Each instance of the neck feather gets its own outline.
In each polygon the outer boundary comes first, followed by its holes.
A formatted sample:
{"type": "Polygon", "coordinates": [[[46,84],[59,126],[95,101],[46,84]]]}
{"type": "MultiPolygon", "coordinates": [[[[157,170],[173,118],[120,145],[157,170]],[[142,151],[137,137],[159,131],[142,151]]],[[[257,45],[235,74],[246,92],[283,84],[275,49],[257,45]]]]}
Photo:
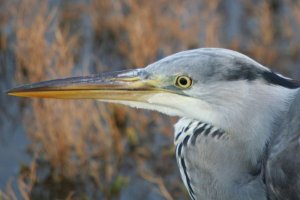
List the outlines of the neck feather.
{"type": "Polygon", "coordinates": [[[270,136],[277,122],[288,108],[294,96],[297,89],[290,89],[278,86],[263,84],[261,82],[255,81],[250,83],[243,81],[239,83],[234,82],[224,84],[224,86],[216,85],[210,86],[200,93],[198,99],[202,99],[195,102],[190,113],[188,113],[188,118],[208,123],[221,129],[228,133],[233,138],[238,141],[243,141],[248,142],[252,140],[256,142],[261,142],[260,146],[263,146],[264,144],[270,136]]]}
{"type": "MultiPolygon", "coordinates": [[[[194,188],[195,192],[200,195],[204,194],[203,198],[210,198],[217,199],[218,193],[231,199],[233,194],[237,193],[241,200],[246,195],[253,197],[248,199],[264,199],[264,188],[260,173],[261,166],[264,155],[266,145],[274,130],[281,120],[288,108],[297,90],[288,89],[282,87],[258,84],[256,87],[241,90],[234,93],[229,89],[217,92],[219,99],[215,97],[213,101],[199,102],[194,104],[194,112],[199,114],[190,118],[182,118],[175,126],[175,143],[178,149],[181,143],[185,148],[182,154],[186,167],[190,171],[189,178],[185,178],[186,186],[192,188],[194,184],[200,187],[194,188]],[[209,133],[220,130],[222,137],[211,137],[212,134],[205,137],[205,134],[198,138],[195,145],[188,145],[192,144],[195,132],[201,125],[197,126],[200,122],[209,124],[204,131],[211,127],[209,133]],[[210,181],[214,183],[214,186],[210,185],[210,181]],[[208,195],[204,191],[211,191],[208,195]],[[225,96],[230,93],[232,96],[225,96]],[[234,189],[239,187],[239,191],[234,189]],[[191,184],[187,184],[188,180],[191,184]],[[217,188],[214,193],[214,188],[217,188]]],[[[184,177],[186,173],[181,173],[184,177]]],[[[180,155],[176,152],[177,157],[180,155]]]]}

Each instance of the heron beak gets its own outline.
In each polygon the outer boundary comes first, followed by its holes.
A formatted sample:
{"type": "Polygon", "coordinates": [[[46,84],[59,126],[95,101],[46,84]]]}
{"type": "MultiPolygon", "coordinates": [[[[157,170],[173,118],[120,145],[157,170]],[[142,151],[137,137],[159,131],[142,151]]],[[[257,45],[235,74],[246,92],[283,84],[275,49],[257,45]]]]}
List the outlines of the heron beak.
{"type": "Polygon", "coordinates": [[[73,77],[53,80],[30,84],[18,87],[7,91],[8,95],[23,97],[55,98],[62,99],[88,99],[111,100],[136,101],[145,101],[152,94],[162,91],[159,86],[159,80],[151,78],[151,77],[144,69],[137,69],[135,70],[131,70],[100,74],[96,75],[77,77],[73,77]]]}

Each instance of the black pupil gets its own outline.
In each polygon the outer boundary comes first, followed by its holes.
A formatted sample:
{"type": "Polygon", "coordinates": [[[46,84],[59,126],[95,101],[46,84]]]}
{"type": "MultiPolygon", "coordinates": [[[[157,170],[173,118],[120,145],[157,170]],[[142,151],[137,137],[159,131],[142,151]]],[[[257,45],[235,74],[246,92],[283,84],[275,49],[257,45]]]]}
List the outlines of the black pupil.
{"type": "Polygon", "coordinates": [[[188,82],[186,78],[180,78],[179,81],[180,85],[183,85],[184,86],[188,84],[188,82]]]}

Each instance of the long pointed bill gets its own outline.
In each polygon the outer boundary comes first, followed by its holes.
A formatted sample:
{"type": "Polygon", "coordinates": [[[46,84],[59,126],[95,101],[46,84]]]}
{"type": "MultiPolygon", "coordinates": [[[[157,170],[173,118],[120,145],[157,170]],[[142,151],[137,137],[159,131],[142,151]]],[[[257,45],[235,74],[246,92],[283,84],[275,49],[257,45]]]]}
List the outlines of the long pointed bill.
{"type": "Polygon", "coordinates": [[[24,97],[56,98],[65,99],[92,99],[111,100],[144,101],[152,94],[164,91],[158,86],[160,85],[159,81],[149,78],[149,74],[142,69],[137,69],[135,70],[122,71],[97,75],[67,78],[47,81],[26,85],[12,89],[7,92],[10,95],[24,97]]]}

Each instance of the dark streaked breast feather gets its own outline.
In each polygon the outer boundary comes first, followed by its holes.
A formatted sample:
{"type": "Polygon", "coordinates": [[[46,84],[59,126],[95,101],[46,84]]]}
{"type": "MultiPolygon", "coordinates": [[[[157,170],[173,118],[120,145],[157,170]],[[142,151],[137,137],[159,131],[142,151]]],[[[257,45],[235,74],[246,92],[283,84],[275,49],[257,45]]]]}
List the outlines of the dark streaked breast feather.
{"type": "Polygon", "coordinates": [[[280,127],[278,132],[273,135],[275,135],[270,142],[269,150],[269,154],[266,162],[265,173],[265,178],[267,189],[269,199],[276,200],[282,199],[289,200],[293,200],[300,199],[300,91],[297,91],[297,94],[289,110],[280,127]]]}
{"type": "Polygon", "coordinates": [[[202,127],[198,128],[195,129],[194,132],[192,136],[191,142],[194,146],[195,145],[197,137],[202,133],[203,133],[204,129],[206,128],[207,124],[204,124],[202,127]]]}
{"type": "Polygon", "coordinates": [[[184,159],[185,158],[181,158],[181,164],[183,168],[184,173],[186,180],[188,188],[188,190],[192,199],[194,200],[195,198],[194,199],[194,194],[195,194],[192,188],[189,176],[188,177],[186,165],[184,159]]]}

